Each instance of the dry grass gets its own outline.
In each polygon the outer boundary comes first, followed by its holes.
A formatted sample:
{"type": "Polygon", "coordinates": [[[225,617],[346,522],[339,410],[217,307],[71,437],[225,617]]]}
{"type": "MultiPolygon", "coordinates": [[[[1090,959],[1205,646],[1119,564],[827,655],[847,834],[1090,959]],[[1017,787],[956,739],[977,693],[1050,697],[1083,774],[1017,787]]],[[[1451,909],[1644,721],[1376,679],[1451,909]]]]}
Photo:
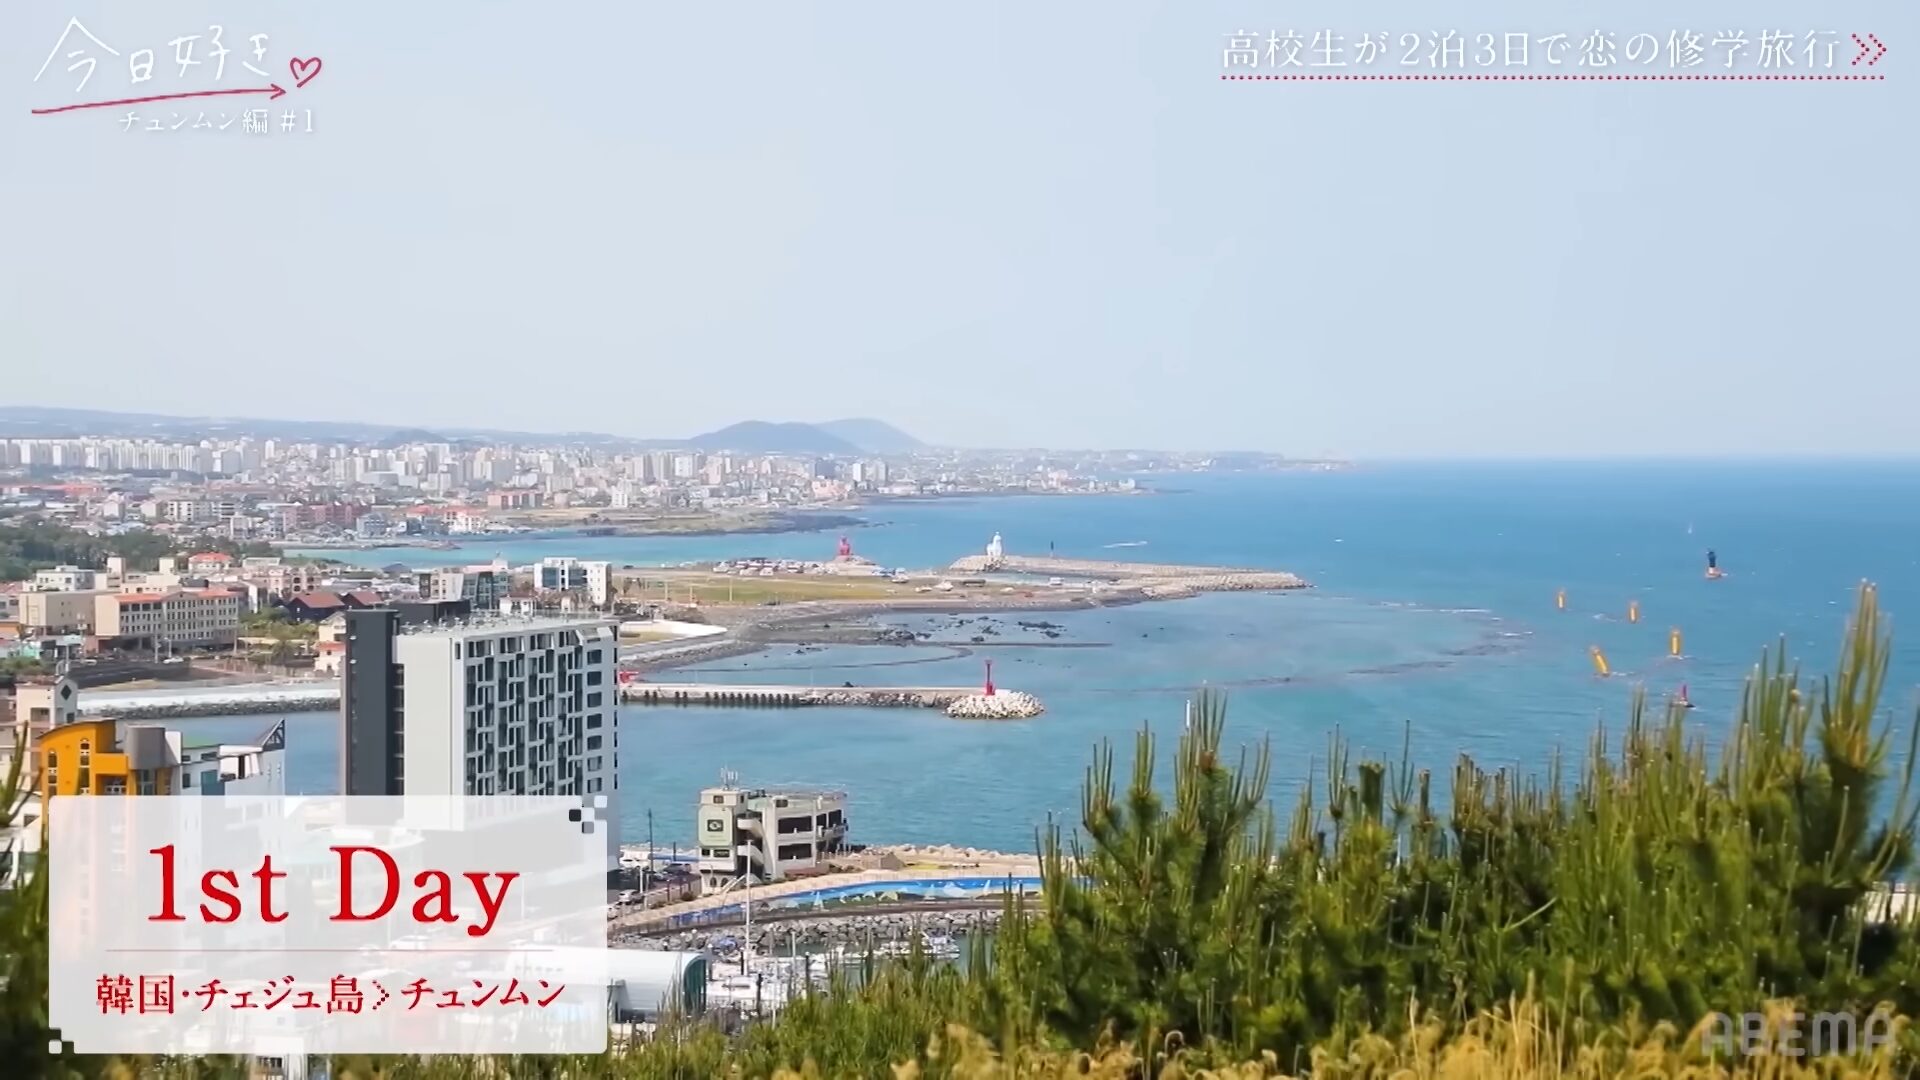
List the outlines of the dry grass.
{"type": "Polygon", "coordinates": [[[685,605],[690,598],[703,606],[728,605],[759,605],[771,600],[783,603],[825,600],[857,602],[907,598],[915,595],[912,586],[892,584],[884,579],[782,574],[771,577],[739,576],[706,573],[662,574],[657,572],[645,575],[622,575],[616,588],[617,596],[638,601],[662,601],[685,605]]]}
{"type": "MultiPolygon", "coordinates": [[[[1164,1040],[1149,1067],[1134,1047],[1110,1047],[1091,1053],[1028,1049],[1000,1055],[983,1036],[955,1024],[929,1044],[926,1066],[913,1061],[893,1067],[895,1080],[924,1080],[934,1074],[962,1080],[1036,1080],[1073,1077],[1113,1080],[1152,1076],[1159,1080],[1244,1080],[1311,1075],[1315,1080],[1637,1080],[1663,1076],[1692,1080],[1890,1080],[1907,1072],[1893,1045],[1852,1056],[1795,1057],[1778,1053],[1717,1059],[1707,1050],[1706,1023],[1685,1034],[1664,1023],[1644,1032],[1612,1032],[1581,1046],[1571,1046],[1538,1005],[1521,999],[1505,1010],[1477,1018],[1450,1038],[1440,1022],[1423,1023],[1397,1042],[1366,1036],[1346,1046],[1317,1048],[1306,1068],[1286,1068],[1269,1053],[1258,1059],[1229,1065],[1209,1064],[1204,1056],[1181,1046],[1177,1035],[1164,1040]]],[[[775,1073],[776,1080],[820,1080],[822,1073],[812,1067],[775,1073]]],[[[1776,1025],[1790,1020],[1793,1005],[1777,1002],[1770,1013],[1776,1025]]],[[[1895,1023],[1896,1042],[1905,1035],[1906,1021],[1895,1023]]]]}

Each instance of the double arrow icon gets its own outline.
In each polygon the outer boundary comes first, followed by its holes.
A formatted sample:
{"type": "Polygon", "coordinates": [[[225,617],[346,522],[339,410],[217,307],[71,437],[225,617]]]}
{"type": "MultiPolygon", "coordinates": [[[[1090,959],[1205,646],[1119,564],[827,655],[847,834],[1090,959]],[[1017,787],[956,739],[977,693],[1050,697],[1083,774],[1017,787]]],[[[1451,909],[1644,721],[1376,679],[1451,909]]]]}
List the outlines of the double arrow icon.
{"type": "Polygon", "coordinates": [[[1886,47],[1873,33],[1867,33],[1864,40],[1860,34],[1851,34],[1852,39],[1861,50],[1852,61],[1852,66],[1859,66],[1864,58],[1867,66],[1873,66],[1887,51],[1886,47]],[[1871,59],[1867,57],[1872,52],[1871,59]]]}

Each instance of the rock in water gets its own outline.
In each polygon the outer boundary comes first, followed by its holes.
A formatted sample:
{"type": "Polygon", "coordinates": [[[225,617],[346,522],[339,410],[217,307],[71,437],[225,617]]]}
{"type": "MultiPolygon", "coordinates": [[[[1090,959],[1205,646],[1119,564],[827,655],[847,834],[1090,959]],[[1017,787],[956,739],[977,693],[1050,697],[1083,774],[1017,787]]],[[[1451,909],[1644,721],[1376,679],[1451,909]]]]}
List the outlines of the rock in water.
{"type": "Polygon", "coordinates": [[[958,699],[944,710],[949,717],[972,719],[1018,719],[1035,717],[1044,713],[1044,708],[1036,697],[1023,692],[1002,690],[992,695],[974,694],[958,699]]]}

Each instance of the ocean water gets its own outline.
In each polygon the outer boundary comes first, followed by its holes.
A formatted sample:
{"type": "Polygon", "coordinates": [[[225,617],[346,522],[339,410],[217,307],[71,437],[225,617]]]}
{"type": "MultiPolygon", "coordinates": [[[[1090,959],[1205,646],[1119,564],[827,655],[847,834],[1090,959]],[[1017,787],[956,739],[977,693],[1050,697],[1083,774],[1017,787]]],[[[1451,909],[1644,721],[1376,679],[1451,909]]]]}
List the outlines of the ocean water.
{"type": "MultiPolygon", "coordinates": [[[[1012,552],[1288,569],[1305,575],[1316,588],[1285,595],[1219,595],[1091,612],[993,615],[994,634],[949,615],[897,619],[939,641],[910,647],[777,649],[660,676],[702,681],[946,685],[976,683],[991,656],[996,684],[1039,694],[1049,711],[1033,722],[954,722],[930,710],[625,708],[620,769],[623,839],[645,841],[649,809],[657,844],[688,842],[694,794],[730,767],[750,783],[842,786],[851,793],[855,837],[863,842],[945,842],[1026,850],[1046,818],[1077,821],[1084,771],[1098,742],[1113,739],[1122,780],[1143,724],[1157,735],[1164,770],[1191,690],[1205,684],[1229,697],[1228,743],[1269,748],[1272,792],[1284,812],[1307,781],[1322,791],[1329,739],[1338,730],[1357,756],[1400,757],[1403,744],[1444,783],[1457,754],[1540,771],[1556,749],[1578,757],[1598,719],[1620,725],[1636,685],[1658,699],[1687,683],[1702,733],[1714,737],[1732,721],[1743,677],[1777,638],[1814,673],[1831,664],[1859,582],[1877,583],[1883,611],[1920,620],[1920,464],[1660,464],[1399,465],[1346,472],[1153,478],[1172,493],[1135,497],[1031,497],[884,505],[867,512],[876,524],[849,533],[857,551],[887,565],[934,566],[980,549],[996,530],[1012,552]],[[1602,647],[1617,674],[1596,679],[1587,651],[1602,647]],[[1706,549],[1717,549],[1727,579],[1703,579],[1706,549]],[[1685,660],[1666,659],[1669,627],[1683,630],[1685,660]],[[1056,640],[1017,626],[1020,620],[1058,624],[1056,640]]],[[[830,557],[834,535],[516,541],[451,552],[353,552],[366,563],[532,559],[558,553],[641,564],[751,555],[830,557]]],[[[334,716],[289,718],[290,786],[313,794],[335,790],[334,716]]],[[[1911,723],[1920,679],[1920,634],[1898,635],[1887,699],[1889,722],[1911,723]]],[[[266,718],[189,721],[196,734],[243,739],[266,718]]]]}

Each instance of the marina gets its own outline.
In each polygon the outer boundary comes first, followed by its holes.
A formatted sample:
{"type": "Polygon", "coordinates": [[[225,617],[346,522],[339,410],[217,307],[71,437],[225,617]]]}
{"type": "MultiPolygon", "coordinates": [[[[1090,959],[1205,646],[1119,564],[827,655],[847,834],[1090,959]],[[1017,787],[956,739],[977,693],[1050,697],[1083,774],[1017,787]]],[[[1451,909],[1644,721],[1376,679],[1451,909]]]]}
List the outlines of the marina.
{"type": "Polygon", "coordinates": [[[884,928],[887,932],[825,944],[810,936],[804,943],[799,931],[782,928],[756,934],[749,918],[742,933],[705,937],[696,941],[638,942],[610,953],[610,990],[618,1012],[633,1020],[645,1020],[673,1010],[696,1014],[729,1012],[748,1020],[772,1019],[797,997],[828,988],[836,976],[862,978],[883,963],[918,962],[949,964],[960,963],[965,953],[960,936],[947,922],[924,928],[917,918],[911,924],[892,923],[884,928]]]}

